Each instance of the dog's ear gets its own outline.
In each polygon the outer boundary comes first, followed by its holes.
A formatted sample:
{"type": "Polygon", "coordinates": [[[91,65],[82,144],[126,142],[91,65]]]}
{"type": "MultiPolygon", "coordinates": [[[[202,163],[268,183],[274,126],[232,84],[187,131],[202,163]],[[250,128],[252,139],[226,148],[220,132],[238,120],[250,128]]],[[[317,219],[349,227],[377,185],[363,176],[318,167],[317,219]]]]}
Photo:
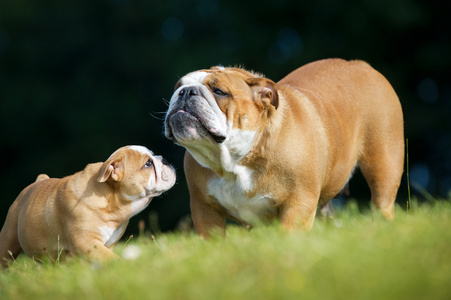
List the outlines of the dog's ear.
{"type": "Polygon", "coordinates": [[[246,80],[246,81],[253,91],[255,96],[260,96],[263,102],[264,99],[269,99],[270,103],[274,106],[275,109],[277,109],[279,104],[279,98],[277,89],[276,84],[272,81],[266,78],[250,78],[246,80]]]}
{"type": "Polygon", "coordinates": [[[123,177],[124,173],[124,167],[123,156],[116,156],[107,160],[101,167],[99,176],[97,180],[99,182],[103,182],[107,181],[110,177],[115,181],[121,181],[123,177]]]}

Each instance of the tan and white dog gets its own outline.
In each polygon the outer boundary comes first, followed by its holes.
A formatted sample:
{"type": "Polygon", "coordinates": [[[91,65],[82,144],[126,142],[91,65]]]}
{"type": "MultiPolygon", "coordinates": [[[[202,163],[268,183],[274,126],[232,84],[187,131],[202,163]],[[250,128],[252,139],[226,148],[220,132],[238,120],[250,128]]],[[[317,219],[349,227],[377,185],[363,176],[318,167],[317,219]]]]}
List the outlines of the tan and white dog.
{"type": "Polygon", "coordinates": [[[360,168],[371,190],[372,201],[386,218],[394,218],[394,203],[403,173],[404,151],[403,114],[397,95],[387,80],[365,62],[328,59],[308,64],[292,72],[276,84],[261,75],[241,69],[217,67],[190,73],[180,79],[171,98],[165,121],[165,136],[187,149],[184,165],[189,190],[192,215],[196,231],[203,236],[208,236],[210,231],[216,228],[224,235],[226,216],[251,225],[277,217],[285,228],[292,229],[297,227],[311,229],[318,205],[324,205],[343,189],[356,166],[360,168]]]}
{"type": "Polygon", "coordinates": [[[170,189],[175,183],[175,171],[164,160],[161,156],[156,156],[144,146],[127,146],[119,149],[111,155],[105,163],[88,164],[83,171],[61,179],[51,178],[43,174],[38,176],[37,180],[22,191],[10,208],[5,222],[0,234],[0,257],[2,266],[7,266],[9,259],[14,258],[23,250],[27,255],[40,257],[48,255],[55,259],[60,253],[81,254],[96,260],[107,260],[118,256],[111,250],[124,233],[130,218],[145,209],[153,198],[170,189]]]}

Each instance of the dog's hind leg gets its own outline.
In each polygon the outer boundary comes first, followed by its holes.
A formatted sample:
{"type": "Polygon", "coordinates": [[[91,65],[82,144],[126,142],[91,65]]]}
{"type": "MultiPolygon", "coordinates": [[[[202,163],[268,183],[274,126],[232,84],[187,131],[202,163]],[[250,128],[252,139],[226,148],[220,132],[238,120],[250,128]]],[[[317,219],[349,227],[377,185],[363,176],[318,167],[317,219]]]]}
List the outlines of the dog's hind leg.
{"type": "Polygon", "coordinates": [[[390,143],[382,143],[378,145],[372,145],[366,149],[359,162],[359,166],[371,190],[371,201],[384,217],[390,219],[394,219],[394,205],[397,193],[402,178],[404,163],[404,142],[402,137],[390,143]]]}
{"type": "Polygon", "coordinates": [[[17,202],[14,202],[10,208],[6,219],[3,227],[0,233],[0,265],[4,268],[8,266],[8,262],[15,259],[22,251],[19,241],[18,234],[18,218],[20,210],[20,207],[17,202]]]}

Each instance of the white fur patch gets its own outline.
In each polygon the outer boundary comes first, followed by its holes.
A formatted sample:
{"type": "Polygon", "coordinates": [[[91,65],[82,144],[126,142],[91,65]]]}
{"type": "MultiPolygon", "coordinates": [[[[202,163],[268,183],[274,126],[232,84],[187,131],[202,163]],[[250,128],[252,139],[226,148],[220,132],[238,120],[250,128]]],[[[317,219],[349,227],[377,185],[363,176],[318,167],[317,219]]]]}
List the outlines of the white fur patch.
{"type": "Polygon", "coordinates": [[[103,242],[106,247],[108,247],[112,245],[118,241],[122,235],[123,231],[124,231],[127,224],[128,223],[124,223],[115,229],[107,226],[103,226],[99,227],[100,234],[101,234],[103,238],[103,242]]]}
{"type": "Polygon", "coordinates": [[[227,171],[235,175],[241,187],[245,191],[249,191],[253,188],[252,175],[252,171],[238,163],[252,150],[254,143],[254,138],[256,134],[256,131],[249,131],[238,129],[231,129],[232,123],[228,123],[230,135],[220,146],[220,159],[222,167],[227,171]]]}
{"type": "Polygon", "coordinates": [[[202,84],[205,79],[208,75],[210,73],[199,71],[188,74],[181,79],[182,86],[183,85],[202,84]]]}
{"type": "Polygon", "coordinates": [[[222,166],[227,173],[222,178],[216,177],[211,179],[208,183],[208,188],[209,194],[216,198],[220,202],[222,206],[228,210],[230,214],[239,219],[250,224],[254,224],[263,221],[263,219],[271,215],[275,214],[275,209],[270,206],[271,195],[257,195],[252,198],[248,198],[245,194],[254,188],[253,175],[253,171],[247,167],[238,163],[253,149],[255,141],[256,131],[249,131],[238,129],[231,129],[232,124],[228,123],[230,135],[220,146],[220,160],[222,166]]]}
{"type": "Polygon", "coordinates": [[[233,179],[215,177],[209,180],[208,185],[209,194],[216,198],[225,209],[233,216],[240,220],[252,225],[255,225],[262,221],[270,215],[275,215],[275,208],[270,206],[271,196],[269,195],[256,195],[255,197],[251,198],[246,197],[245,192],[248,187],[251,186],[252,178],[251,174],[248,168],[241,166],[240,170],[241,174],[233,179]]]}
{"type": "Polygon", "coordinates": [[[257,131],[252,131],[237,129],[232,129],[232,124],[229,122],[228,124],[229,138],[225,140],[223,144],[227,149],[230,154],[230,158],[235,165],[250,152],[254,146],[254,139],[257,131]]]}
{"type": "Polygon", "coordinates": [[[152,156],[153,154],[154,153],[147,148],[143,146],[139,146],[133,145],[135,146],[131,146],[128,148],[139,152],[142,154],[152,156]]]}
{"type": "Polygon", "coordinates": [[[131,206],[131,210],[132,216],[133,216],[139,213],[145,209],[148,205],[150,202],[150,197],[148,196],[145,197],[132,200],[131,206]]]}

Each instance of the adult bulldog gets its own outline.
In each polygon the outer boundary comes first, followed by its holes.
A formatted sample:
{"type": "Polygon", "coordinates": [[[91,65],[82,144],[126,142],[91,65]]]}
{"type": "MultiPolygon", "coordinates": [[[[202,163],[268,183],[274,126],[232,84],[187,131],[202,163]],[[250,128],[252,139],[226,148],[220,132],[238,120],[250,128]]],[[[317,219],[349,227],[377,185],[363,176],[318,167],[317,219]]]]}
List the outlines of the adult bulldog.
{"type": "Polygon", "coordinates": [[[357,165],[360,168],[371,190],[371,201],[388,220],[394,218],[394,204],[403,171],[404,153],[403,118],[402,110],[398,97],[390,84],[384,77],[365,62],[336,59],[327,59],[308,64],[292,72],[276,84],[262,75],[237,68],[215,67],[190,73],[180,79],[176,85],[165,119],[165,136],[187,149],[184,165],[190,196],[192,216],[197,234],[207,237],[213,228],[224,235],[227,217],[252,225],[278,217],[282,225],[290,230],[299,227],[307,230],[312,227],[318,206],[324,205],[344,188],[357,165]]]}

